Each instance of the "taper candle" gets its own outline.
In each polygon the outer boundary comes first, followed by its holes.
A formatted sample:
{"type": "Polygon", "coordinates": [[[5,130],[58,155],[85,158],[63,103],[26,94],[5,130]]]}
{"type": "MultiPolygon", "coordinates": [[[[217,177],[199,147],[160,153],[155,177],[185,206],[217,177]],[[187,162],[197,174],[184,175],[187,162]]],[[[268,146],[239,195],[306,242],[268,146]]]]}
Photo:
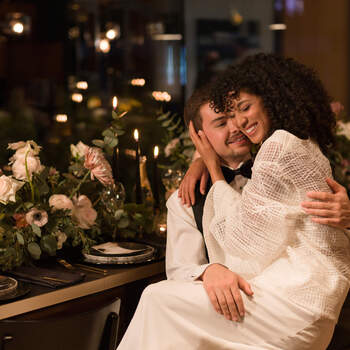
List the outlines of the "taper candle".
{"type": "Polygon", "coordinates": [[[159,152],[159,148],[160,147],[156,146],[154,148],[154,158],[153,167],[154,165],[153,172],[153,188],[154,204],[154,208],[155,210],[159,209],[160,205],[159,200],[159,178],[158,167],[157,163],[159,152]]]}
{"type": "MultiPolygon", "coordinates": [[[[115,182],[117,182],[118,177],[120,177],[119,170],[120,172],[119,165],[119,150],[118,146],[115,146],[113,149],[112,162],[112,171],[113,177],[115,182]]],[[[115,113],[118,105],[118,100],[116,96],[114,96],[112,102],[113,108],[113,110],[115,113]]]]}
{"type": "Polygon", "coordinates": [[[136,202],[137,204],[141,204],[142,202],[142,195],[140,177],[140,154],[139,133],[137,129],[135,129],[134,132],[134,138],[136,142],[136,202]]]}

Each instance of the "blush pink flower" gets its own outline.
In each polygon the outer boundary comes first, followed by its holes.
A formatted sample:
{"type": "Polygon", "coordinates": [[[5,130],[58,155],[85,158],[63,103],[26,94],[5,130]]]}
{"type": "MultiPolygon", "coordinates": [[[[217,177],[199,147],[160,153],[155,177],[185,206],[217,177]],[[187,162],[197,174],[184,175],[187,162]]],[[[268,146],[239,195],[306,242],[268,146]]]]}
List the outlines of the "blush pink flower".
{"type": "Polygon", "coordinates": [[[338,101],[333,101],[335,102],[331,102],[331,109],[336,116],[338,116],[340,112],[344,110],[344,107],[342,103],[338,101]]]}
{"type": "Polygon", "coordinates": [[[75,196],[73,199],[74,207],[72,217],[80,228],[84,229],[88,229],[92,227],[94,224],[97,217],[97,213],[93,207],[91,202],[87,196],[83,195],[82,195],[77,198],[75,196]]]}
{"type": "Polygon", "coordinates": [[[26,215],[25,217],[28,224],[30,225],[34,224],[40,227],[44,226],[48,221],[48,216],[47,212],[43,210],[39,210],[35,208],[32,208],[26,215]]]}
{"type": "Polygon", "coordinates": [[[90,147],[85,154],[84,167],[91,171],[91,179],[94,179],[95,177],[105,186],[113,184],[113,179],[111,166],[108,162],[104,157],[102,152],[99,148],[95,147],[90,147]]]}
{"type": "Polygon", "coordinates": [[[73,210],[74,204],[73,206],[73,202],[65,195],[61,194],[56,194],[49,197],[49,204],[52,209],[52,211],[61,209],[64,210],[73,210]]]}

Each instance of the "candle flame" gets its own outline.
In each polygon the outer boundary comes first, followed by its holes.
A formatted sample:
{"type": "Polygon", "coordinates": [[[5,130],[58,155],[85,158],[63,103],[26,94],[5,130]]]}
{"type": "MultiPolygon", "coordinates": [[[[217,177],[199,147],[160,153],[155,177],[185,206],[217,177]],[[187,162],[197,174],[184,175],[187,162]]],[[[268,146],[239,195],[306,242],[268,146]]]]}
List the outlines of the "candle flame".
{"type": "Polygon", "coordinates": [[[116,109],[118,104],[118,100],[116,96],[113,97],[113,103],[112,101],[113,107],[113,109],[116,109]]]}
{"type": "Polygon", "coordinates": [[[138,129],[135,129],[134,132],[134,138],[137,143],[139,139],[139,134],[138,129]]]}
{"type": "Polygon", "coordinates": [[[159,148],[160,147],[156,146],[154,148],[154,158],[156,159],[158,157],[159,153],[159,148]]]}

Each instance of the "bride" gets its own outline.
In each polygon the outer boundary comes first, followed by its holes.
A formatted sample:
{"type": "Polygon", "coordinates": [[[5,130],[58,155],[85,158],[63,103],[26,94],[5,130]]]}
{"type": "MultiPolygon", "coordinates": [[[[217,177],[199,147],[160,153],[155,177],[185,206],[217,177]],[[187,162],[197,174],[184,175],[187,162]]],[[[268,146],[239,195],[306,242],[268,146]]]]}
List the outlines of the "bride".
{"type": "Polygon", "coordinates": [[[213,184],[206,198],[203,219],[203,230],[210,263],[220,263],[249,282],[254,295],[250,297],[242,294],[245,312],[241,322],[231,322],[215,311],[200,281],[163,281],[147,287],[143,294],[133,319],[118,349],[194,349],[207,350],[220,349],[243,350],[321,350],[327,348],[342,305],[349,289],[350,269],[349,241],[342,230],[316,224],[301,210],[300,205],[308,191],[329,191],[324,179],[331,176],[331,169],[326,156],[333,143],[334,116],[330,109],[328,96],[313,72],[297,62],[272,55],[259,54],[248,58],[240,64],[232,67],[211,88],[211,108],[224,117],[218,118],[210,127],[221,130],[238,129],[254,143],[261,145],[254,161],[251,178],[240,192],[225,182],[220,165],[222,161],[212,146],[210,135],[197,128],[189,121],[190,134],[209,171],[213,184]]]}

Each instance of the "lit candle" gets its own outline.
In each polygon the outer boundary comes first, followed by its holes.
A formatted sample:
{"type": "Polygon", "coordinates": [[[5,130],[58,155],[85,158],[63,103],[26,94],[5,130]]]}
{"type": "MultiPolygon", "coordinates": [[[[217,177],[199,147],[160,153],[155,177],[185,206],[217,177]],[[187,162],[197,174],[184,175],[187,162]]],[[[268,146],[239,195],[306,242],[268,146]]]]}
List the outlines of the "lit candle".
{"type": "Polygon", "coordinates": [[[136,203],[141,205],[142,201],[141,183],[140,180],[140,152],[139,137],[139,133],[137,129],[135,129],[134,132],[134,138],[136,142],[136,203]]]}
{"type": "MultiPolygon", "coordinates": [[[[113,149],[112,162],[112,170],[114,181],[117,182],[117,179],[119,175],[119,149],[116,145],[113,149]]],[[[116,96],[114,96],[112,102],[113,107],[113,111],[116,112],[117,107],[118,103],[118,100],[116,96]]]]}
{"type": "Polygon", "coordinates": [[[158,189],[159,177],[158,170],[157,161],[159,154],[159,148],[160,147],[156,146],[154,148],[154,160],[153,167],[154,165],[153,172],[153,186],[154,204],[154,208],[155,210],[159,209],[160,205],[159,200],[159,187],[158,189]]]}

